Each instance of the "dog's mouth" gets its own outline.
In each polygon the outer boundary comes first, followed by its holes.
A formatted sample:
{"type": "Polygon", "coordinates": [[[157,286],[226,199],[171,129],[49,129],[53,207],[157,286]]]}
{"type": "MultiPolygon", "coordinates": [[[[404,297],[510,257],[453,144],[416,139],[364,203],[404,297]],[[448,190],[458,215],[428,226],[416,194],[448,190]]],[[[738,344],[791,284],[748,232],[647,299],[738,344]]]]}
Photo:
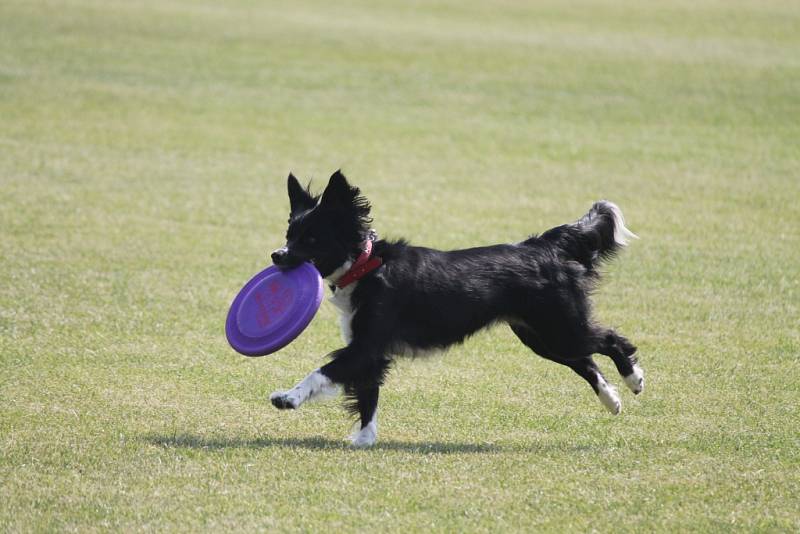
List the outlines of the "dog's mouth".
{"type": "Polygon", "coordinates": [[[280,270],[284,271],[288,271],[296,268],[302,264],[304,260],[299,259],[296,259],[289,261],[273,262],[275,266],[277,266],[280,270]]]}

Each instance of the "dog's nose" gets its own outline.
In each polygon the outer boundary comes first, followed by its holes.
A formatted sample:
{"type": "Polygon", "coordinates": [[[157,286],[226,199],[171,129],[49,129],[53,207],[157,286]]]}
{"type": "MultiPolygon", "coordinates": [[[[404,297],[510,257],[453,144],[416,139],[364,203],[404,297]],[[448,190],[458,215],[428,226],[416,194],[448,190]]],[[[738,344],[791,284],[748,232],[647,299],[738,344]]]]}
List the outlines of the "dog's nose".
{"type": "Polygon", "coordinates": [[[280,266],[284,264],[288,256],[288,247],[282,247],[272,252],[271,257],[272,260],[275,265],[280,266]]]}

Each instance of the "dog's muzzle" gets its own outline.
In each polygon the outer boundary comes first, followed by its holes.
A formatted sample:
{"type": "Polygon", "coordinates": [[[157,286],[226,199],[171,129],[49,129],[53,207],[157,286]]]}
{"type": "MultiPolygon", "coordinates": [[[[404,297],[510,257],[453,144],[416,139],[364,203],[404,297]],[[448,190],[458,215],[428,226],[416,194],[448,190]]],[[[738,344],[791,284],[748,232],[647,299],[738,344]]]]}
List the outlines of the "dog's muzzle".
{"type": "Polygon", "coordinates": [[[276,250],[271,253],[271,259],[276,266],[282,269],[289,269],[297,266],[302,263],[302,259],[295,256],[289,251],[288,247],[284,246],[276,250]]]}
{"type": "Polygon", "coordinates": [[[279,267],[284,266],[287,262],[289,253],[288,249],[289,248],[285,246],[275,250],[271,254],[271,258],[274,264],[279,267]]]}

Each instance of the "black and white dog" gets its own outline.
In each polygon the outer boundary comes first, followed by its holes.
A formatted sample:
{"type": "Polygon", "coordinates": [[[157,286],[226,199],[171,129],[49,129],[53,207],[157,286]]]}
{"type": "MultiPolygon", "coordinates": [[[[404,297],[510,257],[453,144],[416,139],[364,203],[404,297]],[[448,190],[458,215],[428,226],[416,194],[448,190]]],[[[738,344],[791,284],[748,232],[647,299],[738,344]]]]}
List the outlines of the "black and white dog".
{"type": "Polygon", "coordinates": [[[592,359],[594,353],[610,356],[628,387],[637,395],[643,389],[644,375],[635,358],[636,347],[624,337],[592,320],[589,297],[598,280],[597,264],[614,256],[633,234],[625,227],[621,210],[611,202],[599,201],[576,223],[559,226],[518,243],[449,251],[412,246],[404,241],[375,240],[368,201],[337,170],[320,196],[313,195],[290,174],[288,180],[290,215],[286,246],[272,253],[273,263],[288,270],[306,260],[314,264],[333,292],[332,301],[339,309],[345,346],[330,353],[330,362],[315,370],[292,389],[270,395],[271,404],[281,409],[295,409],[309,399],[338,392],[343,387],[350,410],[360,418],[360,428],[352,438],[354,446],[373,446],[377,437],[377,407],[379,390],[395,356],[450,347],[483,328],[496,323],[507,323],[523,344],[541,356],[569,367],[589,383],[605,407],[613,414],[619,414],[622,405],[614,387],[609,385],[592,359]]]}

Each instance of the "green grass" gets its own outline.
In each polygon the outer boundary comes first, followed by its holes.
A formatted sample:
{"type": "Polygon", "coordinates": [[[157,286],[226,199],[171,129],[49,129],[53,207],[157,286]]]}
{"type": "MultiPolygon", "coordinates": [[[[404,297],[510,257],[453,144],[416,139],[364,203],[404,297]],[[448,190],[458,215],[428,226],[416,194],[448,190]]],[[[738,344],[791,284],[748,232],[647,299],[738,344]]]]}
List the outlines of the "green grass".
{"type": "MultiPolygon", "coordinates": [[[[0,14],[0,531],[612,531],[800,531],[800,332],[800,104],[800,6],[791,1],[568,2],[373,2],[49,1],[3,0],[0,14]],[[244,281],[266,263],[266,251],[281,245],[286,217],[285,176],[291,170],[320,184],[339,166],[369,196],[380,233],[443,249],[514,240],[579,217],[595,199],[610,198],[622,206],[630,226],[642,238],[611,265],[596,299],[598,316],[638,344],[648,383],[641,397],[622,392],[623,414],[610,417],[579,377],[526,351],[505,328],[496,328],[437,358],[400,363],[382,393],[379,446],[362,452],[345,446],[350,422],[336,402],[280,413],[265,400],[269,392],[292,385],[340,343],[334,311],[327,303],[305,334],[279,354],[259,359],[242,358],[227,347],[222,328],[229,301],[244,281]]],[[[621,385],[607,358],[601,361],[608,378],[621,385]]]]}

